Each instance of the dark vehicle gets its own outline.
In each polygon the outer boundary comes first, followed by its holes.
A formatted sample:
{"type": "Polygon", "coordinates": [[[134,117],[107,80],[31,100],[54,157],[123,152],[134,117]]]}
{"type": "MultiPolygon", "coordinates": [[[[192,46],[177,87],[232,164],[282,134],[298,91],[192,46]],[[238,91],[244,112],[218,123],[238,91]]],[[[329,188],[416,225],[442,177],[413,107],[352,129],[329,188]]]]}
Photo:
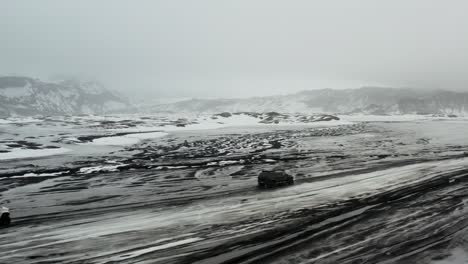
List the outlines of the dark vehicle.
{"type": "Polygon", "coordinates": [[[1,214],[0,219],[0,226],[9,226],[11,221],[9,211],[9,209],[5,207],[2,207],[0,211],[1,214]]]}
{"type": "Polygon", "coordinates": [[[285,186],[294,184],[294,177],[288,174],[283,171],[262,171],[258,177],[258,186],[261,188],[272,188],[280,186],[285,186]]]}

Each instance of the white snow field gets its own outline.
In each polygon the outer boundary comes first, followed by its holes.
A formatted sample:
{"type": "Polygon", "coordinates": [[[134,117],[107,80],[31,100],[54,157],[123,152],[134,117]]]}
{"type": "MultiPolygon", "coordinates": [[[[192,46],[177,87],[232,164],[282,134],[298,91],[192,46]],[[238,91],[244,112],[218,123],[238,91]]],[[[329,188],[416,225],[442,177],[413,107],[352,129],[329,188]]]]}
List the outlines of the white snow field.
{"type": "Polygon", "coordinates": [[[158,138],[167,135],[167,133],[161,132],[154,132],[150,133],[135,133],[122,136],[117,136],[103,137],[95,139],[91,142],[91,144],[98,145],[112,145],[116,146],[123,145],[123,146],[136,144],[143,140],[150,139],[158,138]]]}
{"type": "Polygon", "coordinates": [[[46,156],[50,156],[63,154],[68,152],[72,150],[65,148],[58,148],[56,149],[15,149],[10,152],[4,153],[0,153],[0,160],[22,159],[31,158],[38,158],[46,156]]]}

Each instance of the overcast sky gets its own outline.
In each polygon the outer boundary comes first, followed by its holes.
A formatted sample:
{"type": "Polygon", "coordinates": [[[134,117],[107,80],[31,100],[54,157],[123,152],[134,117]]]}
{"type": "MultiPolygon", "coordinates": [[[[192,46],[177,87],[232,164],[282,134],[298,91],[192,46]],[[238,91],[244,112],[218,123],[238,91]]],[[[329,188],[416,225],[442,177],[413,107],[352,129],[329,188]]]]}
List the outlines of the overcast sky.
{"type": "Polygon", "coordinates": [[[100,79],[109,87],[131,94],[143,94],[155,97],[231,97],[251,95],[282,94],[306,89],[355,87],[363,85],[371,85],[468,90],[468,1],[395,0],[387,1],[365,0],[282,0],[163,0],[121,0],[0,0],[0,75],[14,74],[45,78],[64,75],[100,79]]]}

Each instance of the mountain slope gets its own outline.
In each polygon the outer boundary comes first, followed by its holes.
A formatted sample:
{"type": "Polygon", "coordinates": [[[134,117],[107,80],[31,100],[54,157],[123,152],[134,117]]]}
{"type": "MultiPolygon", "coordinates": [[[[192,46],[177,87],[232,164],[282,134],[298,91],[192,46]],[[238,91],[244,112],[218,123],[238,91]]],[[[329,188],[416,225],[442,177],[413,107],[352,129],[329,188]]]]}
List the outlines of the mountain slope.
{"type": "Polygon", "coordinates": [[[128,108],[129,104],[126,100],[115,94],[103,88],[100,84],[93,82],[64,81],[53,83],[27,77],[8,76],[6,77],[0,77],[0,117],[16,116],[43,115],[65,115],[88,114],[101,114],[122,109],[128,108]]]}
{"type": "Polygon", "coordinates": [[[468,114],[468,93],[464,93],[439,90],[401,89],[397,88],[364,87],[357,89],[350,89],[340,90],[326,89],[305,91],[290,95],[261,97],[242,99],[219,99],[215,100],[195,99],[169,104],[153,106],[149,111],[154,112],[224,112],[264,112],[273,111],[289,113],[297,112],[308,113],[322,112],[329,113],[395,114],[452,114],[463,115],[468,114]]]}

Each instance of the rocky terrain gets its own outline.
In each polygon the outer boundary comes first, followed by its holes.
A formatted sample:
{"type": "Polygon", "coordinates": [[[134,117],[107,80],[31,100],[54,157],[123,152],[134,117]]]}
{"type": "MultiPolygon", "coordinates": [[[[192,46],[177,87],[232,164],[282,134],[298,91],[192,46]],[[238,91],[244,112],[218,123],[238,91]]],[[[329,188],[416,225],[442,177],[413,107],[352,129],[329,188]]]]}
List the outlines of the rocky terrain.
{"type": "Polygon", "coordinates": [[[29,119],[6,119],[0,126],[5,156],[20,150],[37,151],[67,151],[0,160],[0,204],[9,207],[13,221],[12,226],[0,230],[0,252],[0,263],[320,263],[396,263],[439,264],[468,252],[467,233],[468,147],[467,122],[462,120],[428,118],[424,120],[345,122],[346,116],[336,120],[299,124],[282,120],[302,120],[301,115],[288,115],[280,113],[222,113],[193,119],[189,117],[143,116],[72,117],[29,119]],[[271,190],[257,189],[257,177],[262,170],[280,168],[294,177],[295,185],[271,190]],[[228,121],[238,120],[255,120],[247,126],[238,126],[228,121]]]}
{"type": "Polygon", "coordinates": [[[9,76],[4,77],[0,77],[0,117],[19,116],[30,116],[41,115],[45,116],[60,115],[99,114],[125,110],[126,111],[131,107],[127,100],[105,89],[97,82],[66,81],[54,82],[47,82],[27,77],[9,76]]]}
{"type": "MultiPolygon", "coordinates": [[[[203,116],[189,116],[183,117],[133,115],[113,116],[81,116],[39,117],[28,119],[9,118],[0,123],[0,144],[0,160],[4,160],[12,164],[17,160],[53,155],[64,154],[79,149],[81,156],[88,149],[88,155],[98,155],[97,150],[103,147],[125,147],[129,150],[137,150],[135,144],[164,136],[173,131],[185,131],[218,129],[226,127],[265,127],[265,129],[288,126],[333,126],[349,124],[351,122],[341,121],[337,116],[325,115],[285,114],[276,112],[262,113],[247,112],[243,113],[232,113],[224,112],[218,114],[203,116]]],[[[274,138],[252,138],[252,145],[245,145],[229,146],[234,143],[235,137],[225,137],[223,141],[208,146],[202,150],[203,154],[196,147],[203,143],[192,143],[188,141],[155,146],[144,145],[138,149],[142,152],[136,154],[130,153],[124,154],[128,158],[123,162],[113,161],[112,169],[127,169],[141,167],[138,161],[143,159],[151,160],[187,151],[187,156],[181,159],[179,163],[189,164],[194,162],[196,157],[202,157],[207,154],[216,156],[222,153],[242,153],[249,149],[262,146],[266,149],[271,148],[279,148],[283,143],[274,138]]],[[[82,166],[67,167],[66,173],[59,167],[55,169],[41,169],[37,168],[33,170],[28,166],[18,166],[11,172],[3,171],[4,175],[26,174],[30,173],[41,174],[48,173],[72,174],[83,168],[82,166]]],[[[165,166],[164,162],[156,166],[145,164],[144,168],[161,166],[165,166]]],[[[98,159],[94,166],[98,167],[102,160],[98,159]]],[[[242,157],[238,156],[237,161],[231,160],[227,162],[238,162],[242,157]]],[[[179,165],[169,164],[170,167],[179,165]]]]}

